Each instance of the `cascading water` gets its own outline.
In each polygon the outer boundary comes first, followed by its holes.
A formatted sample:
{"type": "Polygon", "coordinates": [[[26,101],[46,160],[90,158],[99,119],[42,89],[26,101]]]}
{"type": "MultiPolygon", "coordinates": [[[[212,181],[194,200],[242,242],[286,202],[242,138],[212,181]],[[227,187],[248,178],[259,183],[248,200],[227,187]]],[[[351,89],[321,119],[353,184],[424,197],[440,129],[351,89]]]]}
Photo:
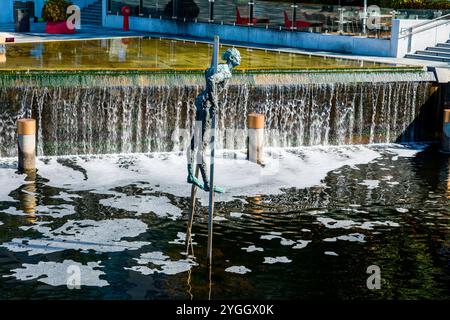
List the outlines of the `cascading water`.
{"type": "MultiPolygon", "coordinates": [[[[193,76],[188,84],[183,81],[151,83],[144,76],[130,81],[126,77],[116,78],[104,76],[96,85],[86,85],[73,80],[75,84],[58,86],[57,80],[47,80],[47,86],[18,85],[22,80],[14,80],[16,85],[3,86],[0,90],[0,156],[16,156],[15,120],[31,113],[38,123],[38,155],[51,155],[172,151],[183,150],[189,140],[195,113],[194,99],[202,87],[201,76],[193,76]]],[[[218,120],[217,148],[245,149],[246,137],[246,114],[252,110],[266,115],[266,146],[286,146],[370,143],[401,141],[430,140],[430,135],[418,120],[430,97],[430,81],[413,81],[381,82],[362,82],[346,81],[330,83],[314,83],[305,80],[306,75],[287,75],[285,81],[275,81],[276,75],[269,80],[269,75],[257,75],[250,81],[230,84],[224,97],[218,120]]]]}

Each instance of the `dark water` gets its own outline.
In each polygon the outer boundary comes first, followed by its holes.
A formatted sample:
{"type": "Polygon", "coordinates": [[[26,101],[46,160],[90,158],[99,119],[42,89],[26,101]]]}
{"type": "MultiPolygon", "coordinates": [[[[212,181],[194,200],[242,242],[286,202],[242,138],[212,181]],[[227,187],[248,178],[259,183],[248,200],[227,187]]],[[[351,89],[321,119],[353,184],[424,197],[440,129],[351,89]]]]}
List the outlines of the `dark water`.
{"type": "MultiPolygon", "coordinates": [[[[187,271],[171,275],[160,273],[148,275],[126,269],[137,265],[135,259],[142,253],[160,251],[174,261],[184,259],[185,245],[171,243],[179,232],[185,232],[189,198],[154,192],[154,196],[167,196],[172,205],[182,209],[183,217],[175,220],[155,217],[152,213],[137,216],[132,212],[101,205],[98,201],[109,197],[87,191],[76,191],[80,198],[65,200],[52,198],[62,189],[49,186],[50,182],[38,174],[33,195],[36,202],[43,206],[70,204],[75,207],[75,213],[61,218],[39,217],[1,213],[11,206],[24,209],[31,204],[23,194],[24,186],[12,191],[10,197],[22,202],[0,202],[0,243],[6,244],[14,238],[42,238],[41,233],[36,230],[21,230],[19,226],[33,226],[36,222],[51,221],[51,229],[59,227],[69,220],[91,219],[96,221],[125,218],[137,219],[149,226],[145,232],[124,240],[152,242],[138,249],[113,252],[80,251],[71,249],[53,253],[30,255],[26,252],[14,252],[0,246],[0,299],[26,298],[31,299],[55,298],[60,299],[206,299],[241,299],[246,298],[277,299],[327,298],[350,299],[450,299],[449,238],[450,158],[437,152],[432,146],[414,156],[407,157],[399,156],[382,146],[370,146],[382,156],[364,164],[342,167],[328,173],[319,186],[302,189],[288,188],[278,195],[260,195],[217,204],[217,214],[227,220],[215,221],[212,278],[211,284],[206,263],[207,223],[207,207],[202,207],[193,227],[195,260],[198,265],[187,271]],[[109,286],[69,290],[65,285],[49,286],[35,279],[25,281],[5,276],[25,264],[70,260],[85,264],[100,261],[104,274],[99,278],[108,282],[109,286]],[[378,265],[381,271],[381,290],[369,290],[366,285],[367,276],[366,270],[369,265],[378,265]],[[244,266],[252,271],[245,274],[224,272],[230,266],[244,266]],[[285,257],[288,263],[262,263],[269,257],[285,257]],[[299,240],[310,241],[303,249],[293,249],[299,240]],[[248,252],[242,249],[252,245],[265,251],[248,252]],[[278,238],[266,239],[270,232],[279,232],[278,238]],[[329,238],[346,236],[353,235],[333,242],[329,238]],[[337,256],[323,253],[333,251],[337,256]]],[[[113,189],[129,196],[145,195],[149,190],[142,181],[113,189]]],[[[80,166],[66,159],[59,162],[82,171],[80,166]]],[[[147,264],[148,267],[162,269],[161,265],[147,264]]],[[[5,162],[2,169],[12,165],[5,162]]],[[[298,180],[307,178],[298,174],[298,180]]]]}

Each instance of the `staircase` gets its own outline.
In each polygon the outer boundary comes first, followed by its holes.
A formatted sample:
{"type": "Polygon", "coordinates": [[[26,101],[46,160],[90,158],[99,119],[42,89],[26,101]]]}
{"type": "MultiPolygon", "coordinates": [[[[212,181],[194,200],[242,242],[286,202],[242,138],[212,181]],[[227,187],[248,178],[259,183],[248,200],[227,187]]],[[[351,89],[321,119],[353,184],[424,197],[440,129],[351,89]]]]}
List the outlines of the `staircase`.
{"type": "Polygon", "coordinates": [[[97,0],[97,1],[81,10],[81,24],[98,25],[102,25],[102,2],[101,0],[97,0]]]}
{"type": "Polygon", "coordinates": [[[425,60],[433,61],[444,62],[450,63],[450,39],[445,43],[439,43],[435,45],[437,46],[432,47],[428,47],[424,50],[419,50],[412,54],[408,54],[404,57],[407,58],[425,60]]]}

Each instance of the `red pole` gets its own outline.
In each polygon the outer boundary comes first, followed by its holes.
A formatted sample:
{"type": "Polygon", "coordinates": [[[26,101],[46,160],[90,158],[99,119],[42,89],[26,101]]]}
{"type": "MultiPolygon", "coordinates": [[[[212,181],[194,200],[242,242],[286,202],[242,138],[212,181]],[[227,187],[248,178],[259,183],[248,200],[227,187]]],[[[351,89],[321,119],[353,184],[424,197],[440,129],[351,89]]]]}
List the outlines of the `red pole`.
{"type": "Polygon", "coordinates": [[[129,31],[129,17],[131,13],[131,10],[129,6],[123,6],[121,10],[123,17],[123,30],[125,31],[129,31]]]}

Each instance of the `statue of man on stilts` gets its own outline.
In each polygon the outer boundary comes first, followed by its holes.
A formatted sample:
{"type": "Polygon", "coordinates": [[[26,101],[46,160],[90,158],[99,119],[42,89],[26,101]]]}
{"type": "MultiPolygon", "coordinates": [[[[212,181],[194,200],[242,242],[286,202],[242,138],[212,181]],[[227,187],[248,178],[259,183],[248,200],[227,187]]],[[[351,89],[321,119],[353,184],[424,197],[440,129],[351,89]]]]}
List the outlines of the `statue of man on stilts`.
{"type": "MultiPolygon", "coordinates": [[[[211,128],[213,116],[219,109],[218,97],[225,89],[229,80],[232,76],[232,69],[240,64],[241,58],[238,49],[232,48],[227,50],[223,53],[222,58],[226,63],[217,65],[217,71],[212,67],[208,68],[205,73],[206,83],[205,89],[197,96],[195,101],[196,111],[196,123],[194,127],[194,134],[187,152],[188,162],[187,168],[188,172],[187,182],[209,192],[210,188],[205,153],[210,140],[209,133],[211,128]],[[200,181],[194,174],[194,166],[196,163],[199,167],[203,182],[200,181]]],[[[214,191],[220,193],[224,191],[220,187],[214,186],[214,191]]]]}

